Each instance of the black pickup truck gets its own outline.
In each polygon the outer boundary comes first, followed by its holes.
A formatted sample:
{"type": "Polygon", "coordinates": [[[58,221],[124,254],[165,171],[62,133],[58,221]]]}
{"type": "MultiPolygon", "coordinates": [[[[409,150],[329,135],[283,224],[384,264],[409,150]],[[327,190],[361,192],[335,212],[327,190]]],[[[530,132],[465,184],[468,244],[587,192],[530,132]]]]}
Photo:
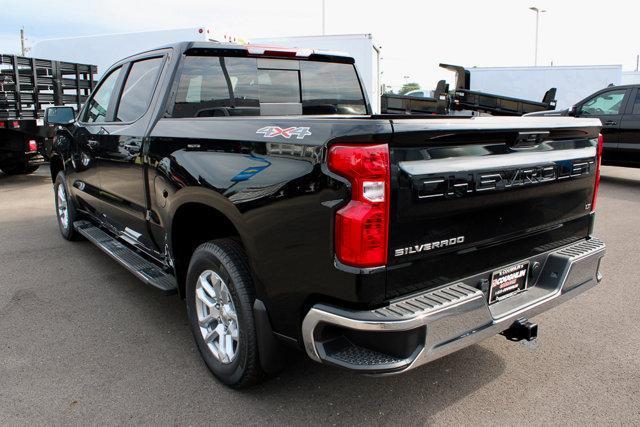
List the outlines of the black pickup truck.
{"type": "Polygon", "coordinates": [[[297,347],[315,361],[370,374],[401,373],[500,332],[512,340],[535,338],[538,327],[527,319],[601,282],[600,265],[606,246],[592,234],[599,177],[599,120],[564,118],[396,116],[373,115],[352,58],[327,52],[192,42],[184,42],[126,58],[110,68],[77,116],[66,106],[47,110],[47,122],[57,125],[51,168],[59,229],[66,240],[88,239],[146,283],[166,293],[177,293],[186,300],[188,318],[198,347],[208,367],[225,385],[245,387],[282,367],[282,349],[297,347]]]}
{"type": "Polygon", "coordinates": [[[600,90],[578,102],[571,108],[562,110],[531,113],[527,116],[565,116],[600,119],[602,123],[603,147],[602,163],[607,165],[640,167],[640,85],[626,85],[622,86],[611,86],[600,90]]]}

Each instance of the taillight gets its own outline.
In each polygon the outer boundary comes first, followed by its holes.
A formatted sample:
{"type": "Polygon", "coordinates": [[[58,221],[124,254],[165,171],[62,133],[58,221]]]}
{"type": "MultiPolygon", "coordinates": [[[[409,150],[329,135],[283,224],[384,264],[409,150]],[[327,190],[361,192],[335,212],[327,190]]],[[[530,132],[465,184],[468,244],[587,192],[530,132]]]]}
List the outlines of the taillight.
{"type": "Polygon", "coordinates": [[[602,161],[603,143],[603,135],[599,134],[598,138],[597,155],[596,167],[595,176],[595,183],[594,190],[591,207],[591,212],[594,212],[596,208],[597,197],[599,189],[600,181],[600,170],[602,161]]]}
{"type": "Polygon", "coordinates": [[[28,141],[28,151],[33,152],[37,151],[38,149],[36,140],[32,140],[34,139],[28,141]]]}
{"type": "Polygon", "coordinates": [[[20,122],[16,120],[11,122],[11,126],[14,128],[20,128],[20,122]]]}
{"type": "Polygon", "coordinates": [[[351,201],[337,212],[335,227],[335,249],[337,258],[344,264],[359,267],[385,266],[387,259],[389,215],[389,184],[390,180],[389,151],[387,144],[371,145],[340,145],[331,146],[328,155],[328,166],[330,170],[350,180],[352,191],[351,201]]]}

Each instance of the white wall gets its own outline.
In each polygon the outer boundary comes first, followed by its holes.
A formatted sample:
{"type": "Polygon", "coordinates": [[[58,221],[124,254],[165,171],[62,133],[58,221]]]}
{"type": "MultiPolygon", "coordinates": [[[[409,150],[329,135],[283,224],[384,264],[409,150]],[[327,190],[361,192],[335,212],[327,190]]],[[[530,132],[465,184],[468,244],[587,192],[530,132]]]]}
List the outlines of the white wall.
{"type": "Polygon", "coordinates": [[[353,57],[364,84],[374,113],[380,112],[380,97],[379,54],[375,48],[375,44],[370,34],[355,34],[349,35],[308,36],[298,37],[265,38],[251,39],[250,44],[278,46],[293,48],[305,48],[338,51],[344,52],[353,57]]]}
{"type": "Polygon", "coordinates": [[[622,65],[599,65],[597,66],[565,66],[543,67],[520,67],[470,68],[471,76],[471,89],[486,92],[536,101],[541,101],[546,91],[552,87],[556,87],[557,110],[567,108],[580,100],[612,83],[619,86],[622,82],[622,65]]]}
{"type": "Polygon", "coordinates": [[[622,84],[640,84],[640,71],[627,71],[622,73],[622,84]]]}

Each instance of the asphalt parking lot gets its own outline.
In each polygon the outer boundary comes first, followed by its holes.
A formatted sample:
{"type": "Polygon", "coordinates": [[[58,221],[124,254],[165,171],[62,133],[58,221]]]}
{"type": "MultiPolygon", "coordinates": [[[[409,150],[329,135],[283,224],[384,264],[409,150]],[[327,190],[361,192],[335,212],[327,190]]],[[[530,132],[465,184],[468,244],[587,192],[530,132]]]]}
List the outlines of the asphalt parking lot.
{"type": "Polygon", "coordinates": [[[71,243],[61,239],[54,217],[53,197],[46,167],[42,167],[35,175],[11,177],[0,174],[0,424],[219,424],[525,424],[640,424],[640,169],[603,167],[596,232],[608,245],[604,268],[605,279],[600,286],[535,319],[540,326],[539,339],[532,343],[512,343],[498,336],[400,376],[380,378],[364,377],[316,364],[301,357],[294,358],[287,370],[263,385],[244,392],[230,391],[215,381],[200,358],[188,328],[184,305],[177,296],[165,297],[143,284],[87,242],[71,243]]]}

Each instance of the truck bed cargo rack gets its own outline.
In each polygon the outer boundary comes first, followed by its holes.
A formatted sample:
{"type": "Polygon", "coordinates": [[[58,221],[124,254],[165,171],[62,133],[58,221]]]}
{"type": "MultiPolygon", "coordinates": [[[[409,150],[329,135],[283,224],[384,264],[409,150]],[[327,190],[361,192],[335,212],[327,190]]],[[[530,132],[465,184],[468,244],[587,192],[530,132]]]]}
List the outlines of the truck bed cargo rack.
{"type": "Polygon", "coordinates": [[[80,64],[60,61],[40,59],[14,55],[0,54],[0,119],[7,120],[35,120],[43,118],[45,109],[50,106],[57,105],[63,105],[74,106],[77,111],[86,100],[96,83],[95,76],[97,69],[96,65],[80,64]]]}
{"type": "Polygon", "coordinates": [[[449,107],[448,90],[448,86],[444,80],[440,80],[434,92],[434,97],[418,97],[402,95],[386,94],[382,95],[381,100],[381,114],[432,114],[443,115],[447,114],[449,107]]]}
{"type": "Polygon", "coordinates": [[[527,113],[541,111],[554,110],[556,105],[555,94],[556,96],[556,88],[550,88],[545,94],[541,102],[510,97],[478,91],[470,90],[470,72],[461,66],[446,64],[440,64],[440,67],[456,72],[456,86],[451,95],[450,104],[450,108],[457,111],[466,110],[475,111],[500,116],[521,116],[527,113]]]}

